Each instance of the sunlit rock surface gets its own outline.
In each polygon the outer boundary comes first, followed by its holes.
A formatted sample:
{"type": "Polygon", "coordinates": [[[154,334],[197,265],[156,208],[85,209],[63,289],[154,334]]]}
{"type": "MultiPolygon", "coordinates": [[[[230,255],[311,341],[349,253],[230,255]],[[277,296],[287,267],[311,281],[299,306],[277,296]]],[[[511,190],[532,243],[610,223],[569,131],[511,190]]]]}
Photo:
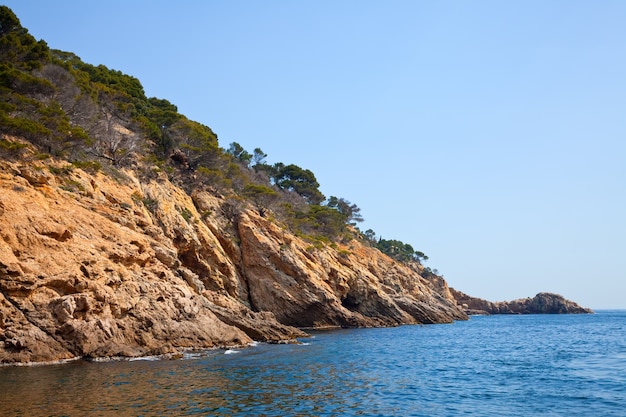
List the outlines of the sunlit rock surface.
{"type": "Polygon", "coordinates": [[[339,246],[317,248],[288,232],[281,226],[249,209],[233,219],[225,208],[225,199],[215,192],[199,191],[188,194],[162,174],[140,179],[131,171],[118,171],[116,176],[85,172],[79,168],[65,169],[68,163],[49,160],[33,162],[0,161],[0,363],[56,361],[78,357],[91,358],[175,353],[181,350],[244,345],[254,340],[272,342],[289,341],[306,334],[298,328],[337,326],[385,326],[414,323],[442,323],[467,318],[442,278],[423,279],[420,265],[406,266],[355,240],[339,246]]]}

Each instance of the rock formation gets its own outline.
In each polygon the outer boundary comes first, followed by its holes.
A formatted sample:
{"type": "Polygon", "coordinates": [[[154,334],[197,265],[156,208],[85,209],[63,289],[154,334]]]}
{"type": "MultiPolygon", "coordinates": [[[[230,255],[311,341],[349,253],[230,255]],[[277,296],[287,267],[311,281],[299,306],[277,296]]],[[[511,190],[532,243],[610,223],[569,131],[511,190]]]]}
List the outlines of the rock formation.
{"type": "Polygon", "coordinates": [[[227,199],[204,190],[188,194],[157,170],[151,177],[141,178],[132,170],[90,173],[51,158],[43,161],[0,160],[0,364],[52,361],[81,357],[135,356],[172,353],[184,350],[248,344],[253,340],[272,342],[287,341],[306,335],[298,328],[336,326],[388,326],[412,323],[439,323],[468,318],[453,298],[444,280],[420,276],[421,266],[401,264],[356,240],[339,247],[318,247],[289,233],[283,226],[248,209],[235,218],[229,217],[227,199]]]}
{"type": "Polygon", "coordinates": [[[566,299],[562,296],[557,294],[543,292],[538,294],[532,298],[527,298],[519,299],[507,302],[492,302],[478,298],[473,297],[451,288],[450,290],[453,296],[466,313],[471,315],[478,314],[577,314],[594,313],[591,309],[585,308],[580,306],[574,302],[566,299]]]}

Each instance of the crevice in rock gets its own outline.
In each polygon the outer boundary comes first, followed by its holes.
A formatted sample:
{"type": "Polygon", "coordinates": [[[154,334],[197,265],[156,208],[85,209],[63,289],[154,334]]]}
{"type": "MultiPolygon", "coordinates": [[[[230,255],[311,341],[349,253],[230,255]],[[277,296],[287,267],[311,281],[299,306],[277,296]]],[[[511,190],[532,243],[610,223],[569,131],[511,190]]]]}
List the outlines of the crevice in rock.
{"type": "Polygon", "coordinates": [[[16,301],[9,295],[0,287],[0,294],[12,305],[15,310],[19,312],[24,319],[31,325],[41,331],[53,340],[54,340],[73,355],[75,356],[79,356],[71,347],[67,345],[66,341],[61,337],[57,337],[57,335],[52,333],[46,329],[41,327],[31,318],[24,312],[17,301],[16,301]]]}
{"type": "MultiPolygon", "coordinates": [[[[239,261],[234,263],[237,271],[238,276],[242,282],[248,299],[242,301],[246,303],[253,312],[260,312],[253,299],[250,286],[250,283],[243,264],[243,250],[241,244],[238,247],[239,252],[237,258],[235,258],[239,261]]],[[[236,234],[238,241],[242,243],[242,237],[240,232],[239,227],[240,216],[237,216],[234,221],[233,224],[236,234]]],[[[222,238],[221,237],[218,233],[218,238],[222,238]]],[[[231,259],[236,259],[231,256],[231,259]]]]}

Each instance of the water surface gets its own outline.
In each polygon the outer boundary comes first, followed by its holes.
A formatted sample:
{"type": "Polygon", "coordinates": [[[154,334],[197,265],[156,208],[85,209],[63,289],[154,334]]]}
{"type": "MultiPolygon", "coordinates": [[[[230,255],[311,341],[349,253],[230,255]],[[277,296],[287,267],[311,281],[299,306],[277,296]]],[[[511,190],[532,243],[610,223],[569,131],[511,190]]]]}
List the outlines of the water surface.
{"type": "Polygon", "coordinates": [[[0,416],[147,416],[170,415],[235,416],[538,416],[625,416],[626,408],[626,311],[603,311],[593,315],[546,315],[473,317],[468,321],[445,325],[405,326],[396,328],[319,331],[300,345],[260,345],[240,350],[220,350],[191,355],[181,360],[147,360],[99,363],[77,362],[61,365],[0,368],[0,416]]]}

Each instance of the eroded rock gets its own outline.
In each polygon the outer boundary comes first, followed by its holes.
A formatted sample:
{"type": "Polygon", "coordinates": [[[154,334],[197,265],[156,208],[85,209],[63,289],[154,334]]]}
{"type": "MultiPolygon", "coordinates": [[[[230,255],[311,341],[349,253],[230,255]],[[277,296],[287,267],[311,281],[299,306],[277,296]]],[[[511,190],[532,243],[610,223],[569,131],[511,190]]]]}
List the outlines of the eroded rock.
{"type": "Polygon", "coordinates": [[[34,169],[25,163],[0,161],[0,363],[47,362],[83,357],[140,356],[222,346],[244,345],[254,340],[278,343],[307,335],[296,327],[357,326],[384,326],[413,323],[438,323],[467,318],[450,296],[445,281],[436,283],[420,275],[420,266],[404,266],[355,240],[339,250],[331,248],[311,249],[311,245],[250,210],[233,221],[233,213],[225,209],[223,197],[203,191],[189,195],[162,176],[141,182],[130,170],[116,179],[75,169],[70,173],[73,182],[82,185],[73,192],[44,168],[34,169]]]}

